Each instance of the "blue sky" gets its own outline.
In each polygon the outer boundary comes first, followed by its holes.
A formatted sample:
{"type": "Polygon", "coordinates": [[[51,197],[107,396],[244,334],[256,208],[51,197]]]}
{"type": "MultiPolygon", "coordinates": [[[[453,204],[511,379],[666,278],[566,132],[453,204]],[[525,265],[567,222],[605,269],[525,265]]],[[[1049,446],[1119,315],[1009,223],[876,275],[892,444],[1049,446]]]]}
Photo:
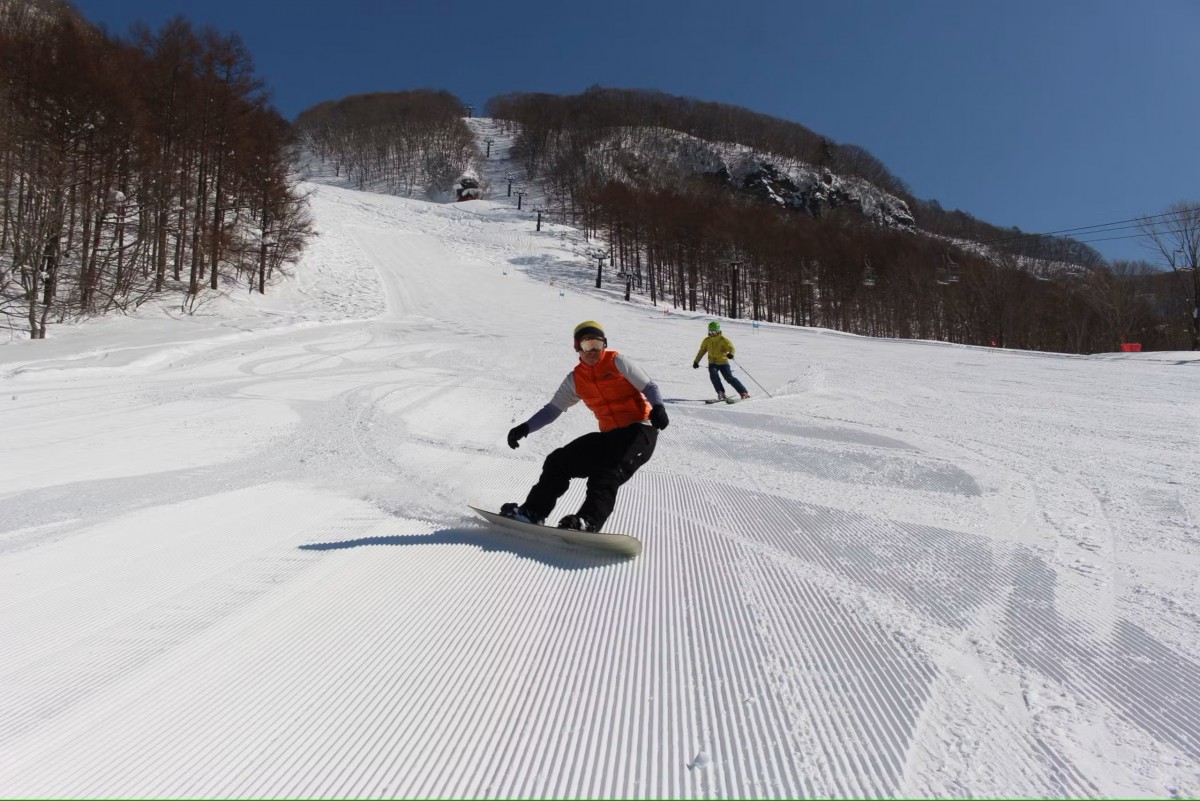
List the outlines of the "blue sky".
{"type": "MultiPolygon", "coordinates": [[[[1163,211],[1178,200],[1200,203],[1200,106],[1198,102],[1200,3],[1195,0],[1051,0],[986,2],[942,0],[742,0],[556,2],[394,1],[74,0],[85,17],[122,34],[135,19],[156,28],[175,14],[243,37],[279,111],[289,118],[317,102],[365,92],[426,88],[446,89],[479,109],[494,95],[518,90],[574,94],[592,85],[649,89],[741,106],[799,123],[837,141],[866,147],[917,195],[998,225],[1045,233],[1109,223],[1163,211]]],[[[1108,258],[1154,258],[1127,229],[1080,235],[1108,258]]]]}

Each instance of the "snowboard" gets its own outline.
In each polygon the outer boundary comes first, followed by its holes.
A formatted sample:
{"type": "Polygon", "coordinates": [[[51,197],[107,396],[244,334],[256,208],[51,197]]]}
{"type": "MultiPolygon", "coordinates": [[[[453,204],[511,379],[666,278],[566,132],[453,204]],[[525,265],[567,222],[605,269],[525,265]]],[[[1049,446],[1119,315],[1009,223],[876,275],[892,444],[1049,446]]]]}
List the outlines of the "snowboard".
{"type": "Polygon", "coordinates": [[[584,532],[518,521],[484,509],[468,505],[474,511],[486,520],[497,525],[549,540],[558,541],[585,548],[610,552],[629,557],[637,556],[642,551],[642,545],[639,540],[629,535],[613,533],[584,532]]]}

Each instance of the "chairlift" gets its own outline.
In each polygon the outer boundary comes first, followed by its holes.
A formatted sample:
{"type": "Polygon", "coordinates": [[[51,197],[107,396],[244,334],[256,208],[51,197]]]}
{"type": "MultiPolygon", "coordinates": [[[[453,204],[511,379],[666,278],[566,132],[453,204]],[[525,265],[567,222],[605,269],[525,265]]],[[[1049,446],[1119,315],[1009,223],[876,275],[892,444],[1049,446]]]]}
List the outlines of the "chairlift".
{"type": "Polygon", "coordinates": [[[948,285],[952,283],[957,283],[959,279],[959,267],[949,256],[944,254],[944,264],[937,269],[937,283],[941,285],[948,285]]]}
{"type": "Polygon", "coordinates": [[[867,287],[874,287],[877,283],[877,276],[870,262],[869,257],[864,257],[864,271],[862,283],[867,287]]]}

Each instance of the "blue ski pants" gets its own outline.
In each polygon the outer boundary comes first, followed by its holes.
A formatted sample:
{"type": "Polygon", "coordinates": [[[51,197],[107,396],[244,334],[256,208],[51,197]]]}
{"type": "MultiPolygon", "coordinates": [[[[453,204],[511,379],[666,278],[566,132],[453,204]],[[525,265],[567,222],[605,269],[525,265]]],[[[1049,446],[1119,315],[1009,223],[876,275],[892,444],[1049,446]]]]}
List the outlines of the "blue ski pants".
{"type": "Polygon", "coordinates": [[[733,374],[730,364],[725,364],[717,365],[709,364],[708,368],[710,379],[718,394],[725,394],[725,388],[720,380],[723,375],[725,379],[740,394],[748,393],[745,387],[733,374]]]}

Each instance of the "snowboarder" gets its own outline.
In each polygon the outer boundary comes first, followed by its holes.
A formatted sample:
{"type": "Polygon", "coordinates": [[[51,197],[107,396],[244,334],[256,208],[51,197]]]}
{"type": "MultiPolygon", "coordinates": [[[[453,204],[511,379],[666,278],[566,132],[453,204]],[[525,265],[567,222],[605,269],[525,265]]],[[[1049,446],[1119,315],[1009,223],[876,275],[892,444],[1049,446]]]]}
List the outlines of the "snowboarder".
{"type": "Polygon", "coordinates": [[[587,478],[586,496],[577,513],[564,516],[558,523],[559,528],[598,532],[612,513],[618,489],[650,458],[655,448],[658,431],[667,427],[669,422],[660,390],[640,367],[617,351],[607,350],[607,340],[600,323],[586,320],[574,329],[573,339],[580,363],[565,378],[550,401],[526,421],[510,429],[507,439],[510,448],[519,448],[519,440],[555,421],[560,414],[581,400],[597,416],[600,431],[583,435],[546,456],[540,477],[522,504],[506,503],[500,509],[502,516],[542,525],[573,478],[587,478]]]}
{"type": "Polygon", "coordinates": [[[702,342],[692,365],[694,369],[699,369],[701,359],[707,352],[709,376],[719,400],[726,400],[725,388],[721,381],[722,375],[740,395],[741,400],[751,397],[745,387],[733,374],[728,362],[734,359],[735,349],[731,341],[722,334],[720,322],[713,321],[708,324],[708,334],[702,342]]]}

